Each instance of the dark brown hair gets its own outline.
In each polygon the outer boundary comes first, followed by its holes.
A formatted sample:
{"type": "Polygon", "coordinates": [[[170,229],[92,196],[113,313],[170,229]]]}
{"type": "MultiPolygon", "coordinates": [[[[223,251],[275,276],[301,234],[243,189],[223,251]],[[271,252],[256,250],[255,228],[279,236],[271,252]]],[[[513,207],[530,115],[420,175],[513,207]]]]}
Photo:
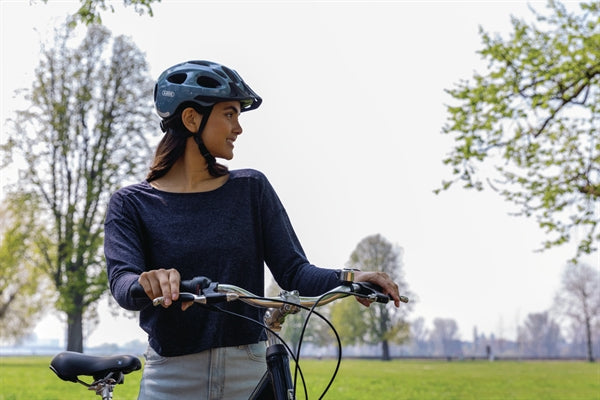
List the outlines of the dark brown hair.
{"type": "MultiPolygon", "coordinates": [[[[181,105],[175,115],[167,120],[163,120],[162,124],[163,128],[166,132],[158,145],[148,174],[146,178],[148,182],[158,179],[165,175],[179,158],[184,154],[188,137],[195,136],[184,126],[181,116],[181,111],[190,105],[181,105]]],[[[225,175],[230,172],[227,167],[216,162],[213,156],[209,156],[210,160],[207,159],[208,169],[211,176],[216,177],[225,175]]],[[[209,115],[209,111],[196,106],[192,107],[205,118],[209,115]]]]}

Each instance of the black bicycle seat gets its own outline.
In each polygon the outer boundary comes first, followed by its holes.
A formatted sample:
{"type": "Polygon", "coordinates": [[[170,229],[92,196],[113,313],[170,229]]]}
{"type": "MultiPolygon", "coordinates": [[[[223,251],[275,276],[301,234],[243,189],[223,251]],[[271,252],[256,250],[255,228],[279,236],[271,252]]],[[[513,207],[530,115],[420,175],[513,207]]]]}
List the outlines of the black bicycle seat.
{"type": "Polygon", "coordinates": [[[94,356],[70,351],[66,351],[56,355],[52,360],[50,364],[50,369],[56,373],[59,378],[66,381],[79,382],[78,375],[91,376],[96,380],[105,378],[110,372],[126,374],[141,369],[141,361],[136,356],[130,355],[104,356],[94,356]]]}

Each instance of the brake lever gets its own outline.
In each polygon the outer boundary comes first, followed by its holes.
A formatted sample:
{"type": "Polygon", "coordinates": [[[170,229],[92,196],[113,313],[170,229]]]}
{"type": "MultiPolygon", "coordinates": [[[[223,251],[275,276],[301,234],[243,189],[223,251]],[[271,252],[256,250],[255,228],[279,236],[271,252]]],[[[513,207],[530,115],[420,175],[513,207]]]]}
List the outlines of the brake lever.
{"type": "MultiPolygon", "coordinates": [[[[353,285],[357,285],[360,289],[356,291],[356,292],[366,296],[366,298],[370,299],[377,302],[384,304],[388,303],[392,299],[389,295],[383,294],[383,289],[379,285],[369,282],[354,282],[353,285]]],[[[409,301],[408,297],[400,295],[399,300],[404,303],[408,303],[409,301]]]]}
{"type": "MultiPolygon", "coordinates": [[[[198,296],[188,292],[181,292],[177,300],[171,302],[175,304],[183,302],[200,302],[201,304],[203,296],[198,296]]],[[[152,300],[153,307],[154,306],[156,306],[163,305],[165,297],[164,299],[163,295],[152,300]]]]}
{"type": "Polygon", "coordinates": [[[354,282],[353,286],[357,287],[357,290],[354,290],[355,293],[361,295],[370,300],[378,303],[387,304],[391,300],[390,296],[382,293],[382,288],[379,286],[370,282],[354,282]]]}
{"type": "MultiPolygon", "coordinates": [[[[213,282],[208,289],[203,290],[201,294],[197,295],[187,292],[181,292],[178,299],[172,303],[191,302],[201,304],[214,304],[233,301],[238,299],[239,295],[235,293],[221,293],[216,291],[218,283],[213,282]]],[[[162,305],[164,301],[164,297],[161,296],[154,299],[152,302],[154,306],[162,305]]]]}

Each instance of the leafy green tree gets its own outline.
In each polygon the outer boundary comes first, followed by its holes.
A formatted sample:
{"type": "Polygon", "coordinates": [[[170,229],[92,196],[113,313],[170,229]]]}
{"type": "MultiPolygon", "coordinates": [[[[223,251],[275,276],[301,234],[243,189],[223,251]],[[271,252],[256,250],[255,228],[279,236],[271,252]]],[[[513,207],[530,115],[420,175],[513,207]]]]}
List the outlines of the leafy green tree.
{"type": "MultiPolygon", "coordinates": [[[[328,345],[333,343],[333,334],[330,330],[330,327],[316,315],[312,315],[305,329],[305,322],[309,312],[301,309],[298,313],[286,316],[280,334],[292,349],[297,349],[302,335],[302,344],[310,343],[320,347],[328,345]]],[[[265,292],[267,296],[278,296],[281,290],[273,279],[265,292]]],[[[326,307],[320,307],[315,310],[325,318],[329,318],[329,309],[326,307]]]]}
{"type": "Polygon", "coordinates": [[[478,52],[488,64],[485,74],[475,73],[472,81],[462,81],[448,91],[454,103],[447,106],[448,118],[442,132],[455,138],[455,146],[443,162],[452,167],[453,180],[444,182],[438,193],[461,181],[466,188],[484,189],[484,180],[503,197],[518,207],[517,215],[533,217],[549,237],[543,244],[544,249],[568,243],[574,230],[580,237],[574,259],[597,250],[594,244],[600,239],[598,207],[600,196],[600,3],[593,1],[580,4],[580,13],[570,12],[560,2],[549,0],[548,5],[550,13],[546,16],[534,11],[538,25],[512,18],[513,31],[508,39],[491,35],[480,28],[484,48],[478,52]],[[485,163],[494,166],[495,172],[487,174],[479,169],[485,163]]]}
{"type": "Polygon", "coordinates": [[[561,289],[557,293],[554,300],[554,307],[557,312],[572,321],[575,329],[582,327],[585,333],[586,341],[587,358],[589,362],[594,362],[593,347],[593,328],[597,322],[600,322],[600,271],[586,264],[567,264],[563,272],[561,289]]]}
{"type": "MultiPolygon", "coordinates": [[[[293,349],[298,349],[302,337],[302,342],[301,349],[305,349],[308,343],[318,347],[322,347],[330,345],[334,343],[334,336],[329,326],[316,315],[311,316],[305,329],[305,322],[308,315],[307,311],[303,310],[298,313],[287,316],[282,331],[282,336],[293,349]]],[[[318,313],[328,319],[330,318],[327,307],[322,307],[316,310],[318,313]]]]}
{"type": "MultiPolygon", "coordinates": [[[[106,5],[106,0],[79,0],[81,5],[71,18],[70,26],[74,26],[81,21],[84,25],[100,24],[103,23],[99,12],[110,10],[111,12],[115,12],[114,6],[111,4],[106,5]]],[[[148,15],[153,16],[152,3],[160,2],[162,0],[123,0],[123,4],[126,6],[133,6],[136,12],[140,15],[148,14],[148,15]]],[[[48,3],[48,0],[41,0],[45,3],[48,3]]]]}
{"type": "Polygon", "coordinates": [[[84,313],[93,311],[95,302],[107,290],[107,281],[101,249],[103,241],[103,223],[106,204],[111,193],[123,184],[123,180],[140,176],[147,163],[150,153],[145,134],[151,130],[153,82],[149,78],[144,54],[128,39],[122,35],[113,39],[106,27],[90,26],[84,38],[79,40],[73,29],[66,26],[57,31],[53,47],[42,46],[40,63],[35,72],[35,79],[25,98],[29,104],[28,108],[17,112],[7,133],[8,140],[2,147],[3,167],[14,161],[17,166],[25,165],[19,171],[18,188],[42,200],[35,224],[47,228],[49,241],[35,243],[46,261],[43,269],[50,277],[59,295],[56,307],[67,315],[67,350],[82,351],[84,313]]]}
{"type": "Polygon", "coordinates": [[[48,279],[40,270],[43,260],[35,244],[47,241],[44,227],[36,225],[36,216],[39,210],[39,202],[32,196],[22,193],[16,193],[8,196],[3,202],[3,206],[0,212],[0,224],[1,228],[0,237],[0,339],[10,342],[15,342],[28,334],[34,328],[38,316],[47,310],[52,301],[51,293],[48,289],[48,279]]]}
{"type": "MultiPolygon", "coordinates": [[[[367,309],[352,301],[339,301],[332,306],[332,320],[344,342],[353,343],[382,344],[382,360],[390,360],[389,343],[402,343],[409,339],[409,325],[406,319],[413,303],[401,304],[400,308],[396,308],[391,304],[385,305],[373,304],[367,309]]],[[[392,244],[380,235],[376,234],[365,238],[360,242],[352,253],[347,264],[348,268],[356,268],[365,271],[377,271],[386,273],[398,284],[401,294],[413,298],[404,279],[402,267],[402,249],[392,244]]]]}

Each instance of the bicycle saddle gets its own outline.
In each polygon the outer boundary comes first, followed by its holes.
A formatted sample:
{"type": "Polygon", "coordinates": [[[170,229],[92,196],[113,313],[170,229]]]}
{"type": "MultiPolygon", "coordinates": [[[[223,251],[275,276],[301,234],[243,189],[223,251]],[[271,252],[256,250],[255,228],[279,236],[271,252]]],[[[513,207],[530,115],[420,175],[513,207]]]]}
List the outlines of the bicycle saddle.
{"type": "Polygon", "coordinates": [[[127,374],[141,368],[141,362],[137,357],[130,355],[104,356],[94,356],[70,351],[66,351],[58,354],[53,358],[50,364],[50,368],[62,380],[74,382],[79,382],[78,375],[91,376],[97,381],[104,378],[111,373],[118,373],[127,374]]]}

